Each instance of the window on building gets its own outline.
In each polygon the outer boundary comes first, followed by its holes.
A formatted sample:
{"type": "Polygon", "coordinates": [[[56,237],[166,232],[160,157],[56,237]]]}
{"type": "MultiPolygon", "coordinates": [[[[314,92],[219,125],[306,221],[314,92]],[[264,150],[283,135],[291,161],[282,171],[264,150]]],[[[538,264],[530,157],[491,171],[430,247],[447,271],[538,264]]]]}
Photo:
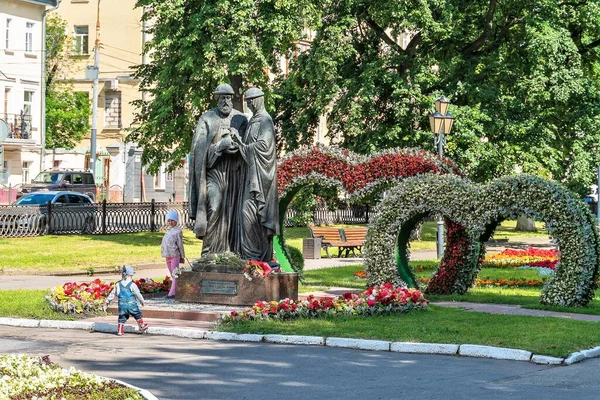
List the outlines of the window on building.
{"type": "Polygon", "coordinates": [[[104,127],[111,129],[121,129],[121,92],[117,91],[105,91],[105,98],[104,121],[104,127]]]}
{"type": "Polygon", "coordinates": [[[32,52],[33,50],[33,31],[34,23],[28,22],[26,23],[25,40],[25,51],[28,52],[32,52]]]}
{"type": "Polygon", "coordinates": [[[30,183],[30,165],[33,163],[28,161],[23,161],[22,166],[22,183],[30,183]]]}
{"type": "Polygon", "coordinates": [[[32,114],[32,108],[34,92],[32,91],[27,91],[27,89],[24,93],[23,107],[24,115],[31,116],[32,114]]]}
{"type": "Polygon", "coordinates": [[[5,47],[6,49],[10,49],[10,28],[12,20],[13,19],[8,18],[6,19],[5,38],[5,47]]]}
{"type": "Polygon", "coordinates": [[[165,165],[163,164],[158,172],[154,177],[154,189],[159,190],[164,190],[165,188],[166,177],[165,174],[165,165]]]}
{"type": "Polygon", "coordinates": [[[89,53],[89,28],[86,24],[86,26],[74,26],[73,49],[74,54],[81,55],[85,55],[89,53]]]}

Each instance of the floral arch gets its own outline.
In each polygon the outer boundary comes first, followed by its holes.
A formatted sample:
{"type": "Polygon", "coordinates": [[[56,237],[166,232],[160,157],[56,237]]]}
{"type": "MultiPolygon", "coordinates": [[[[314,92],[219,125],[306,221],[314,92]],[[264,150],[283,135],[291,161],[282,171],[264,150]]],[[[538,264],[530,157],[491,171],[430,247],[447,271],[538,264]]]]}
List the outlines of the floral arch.
{"type": "Polygon", "coordinates": [[[498,179],[487,185],[478,185],[458,176],[445,176],[428,174],[407,179],[398,183],[378,206],[370,227],[365,248],[365,265],[370,284],[389,281],[416,287],[407,261],[406,248],[410,231],[419,220],[429,213],[441,213],[448,222],[448,239],[444,256],[426,291],[432,293],[465,293],[473,284],[482,264],[486,242],[501,221],[523,214],[544,221],[549,231],[557,242],[561,252],[561,262],[556,274],[544,287],[540,299],[541,303],[564,306],[584,306],[593,298],[600,254],[599,239],[594,217],[583,202],[571,196],[570,192],[558,184],[538,177],[523,175],[498,179]]]}
{"type": "Polygon", "coordinates": [[[368,156],[357,154],[348,150],[319,144],[312,147],[304,147],[284,155],[278,162],[278,180],[280,235],[274,243],[276,256],[284,271],[294,271],[289,262],[290,257],[285,250],[283,235],[284,217],[288,206],[293,198],[302,188],[312,185],[320,187],[334,187],[347,194],[350,200],[356,202],[374,195],[409,177],[425,173],[442,174],[460,174],[459,170],[450,160],[423,150],[413,149],[390,149],[368,156]]]}

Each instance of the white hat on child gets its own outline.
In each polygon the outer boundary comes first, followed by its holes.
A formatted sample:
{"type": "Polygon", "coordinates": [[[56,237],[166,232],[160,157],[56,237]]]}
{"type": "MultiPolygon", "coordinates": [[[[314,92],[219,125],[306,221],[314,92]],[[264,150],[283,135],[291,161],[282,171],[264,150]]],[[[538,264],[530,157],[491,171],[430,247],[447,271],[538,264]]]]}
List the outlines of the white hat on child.
{"type": "Polygon", "coordinates": [[[176,211],[175,210],[171,210],[166,214],[165,221],[172,220],[179,222],[179,217],[176,211]]]}
{"type": "Polygon", "coordinates": [[[134,274],[134,268],[131,266],[127,265],[122,267],[122,274],[125,275],[133,276],[134,274]]]}

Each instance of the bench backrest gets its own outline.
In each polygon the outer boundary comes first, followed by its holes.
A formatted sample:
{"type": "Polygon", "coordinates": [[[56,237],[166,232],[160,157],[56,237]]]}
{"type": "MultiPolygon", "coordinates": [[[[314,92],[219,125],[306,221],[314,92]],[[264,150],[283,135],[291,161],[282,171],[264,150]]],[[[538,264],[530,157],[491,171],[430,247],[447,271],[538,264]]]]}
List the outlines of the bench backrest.
{"type": "Polygon", "coordinates": [[[309,227],[313,238],[322,238],[326,241],[342,241],[339,228],[333,228],[313,227],[309,227]]]}
{"type": "Polygon", "coordinates": [[[343,236],[344,240],[349,242],[360,241],[364,242],[366,240],[366,236],[368,228],[366,227],[355,227],[357,228],[352,227],[354,228],[343,228],[343,236]]]}

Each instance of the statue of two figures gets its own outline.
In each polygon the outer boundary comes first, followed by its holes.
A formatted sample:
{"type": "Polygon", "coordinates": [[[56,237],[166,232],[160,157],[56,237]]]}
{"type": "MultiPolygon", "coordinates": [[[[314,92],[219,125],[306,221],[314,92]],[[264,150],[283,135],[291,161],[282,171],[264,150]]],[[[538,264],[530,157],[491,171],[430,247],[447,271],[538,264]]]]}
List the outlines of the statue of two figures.
{"type": "Polygon", "coordinates": [[[227,252],[232,252],[246,260],[271,261],[273,256],[273,236],[279,234],[275,136],[272,118],[264,109],[264,94],[259,88],[251,88],[245,92],[246,105],[253,114],[249,121],[245,114],[233,109],[234,90],[229,84],[220,84],[214,92],[218,106],[202,114],[197,123],[192,143],[189,171],[189,196],[190,218],[194,220],[194,230],[196,237],[203,240],[202,256],[227,252]]]}

